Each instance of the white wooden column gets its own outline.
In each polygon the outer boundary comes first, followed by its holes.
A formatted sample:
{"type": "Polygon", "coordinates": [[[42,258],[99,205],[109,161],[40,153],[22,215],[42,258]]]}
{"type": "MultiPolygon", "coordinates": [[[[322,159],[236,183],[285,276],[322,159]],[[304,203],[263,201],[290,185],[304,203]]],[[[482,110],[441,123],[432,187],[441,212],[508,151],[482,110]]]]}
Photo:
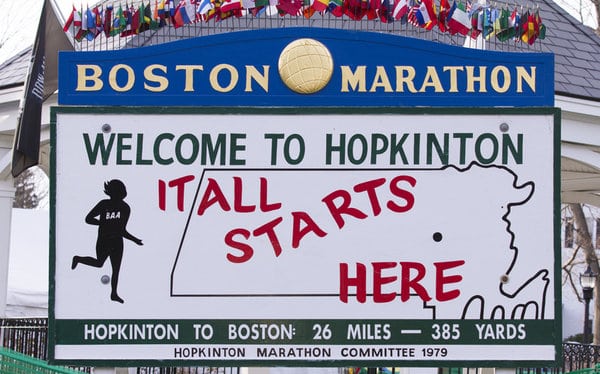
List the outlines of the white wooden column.
{"type": "Polygon", "coordinates": [[[6,316],[6,309],[8,282],[9,260],[10,239],[11,231],[11,223],[12,207],[15,194],[15,190],[13,186],[12,178],[8,178],[7,180],[0,180],[0,318],[6,316]]]}

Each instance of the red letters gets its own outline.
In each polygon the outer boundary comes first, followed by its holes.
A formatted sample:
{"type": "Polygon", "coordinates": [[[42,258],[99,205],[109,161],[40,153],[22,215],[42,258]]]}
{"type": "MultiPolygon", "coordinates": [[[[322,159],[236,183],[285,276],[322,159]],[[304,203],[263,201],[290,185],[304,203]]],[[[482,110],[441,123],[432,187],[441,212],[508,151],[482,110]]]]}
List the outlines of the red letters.
{"type": "Polygon", "coordinates": [[[410,192],[406,190],[399,187],[397,183],[404,181],[409,183],[413,188],[416,184],[416,179],[410,176],[404,175],[395,177],[390,184],[390,190],[392,194],[405,200],[406,200],[406,205],[398,205],[392,201],[388,201],[387,205],[388,209],[398,213],[402,213],[408,211],[413,207],[414,203],[414,195],[410,192]]]}
{"type": "MultiPolygon", "coordinates": [[[[189,175],[177,178],[168,182],[168,187],[172,188],[175,187],[177,192],[177,208],[180,212],[184,211],[184,203],[185,189],[184,191],[185,184],[195,179],[194,175],[189,175]]],[[[166,210],[166,191],[167,183],[159,178],[158,183],[158,189],[159,195],[158,197],[159,209],[166,210]]]]}
{"type": "Polygon", "coordinates": [[[351,286],[356,288],[356,296],[357,300],[361,303],[366,303],[366,265],[359,263],[356,264],[356,278],[351,278],[348,274],[348,264],[344,263],[340,263],[340,298],[344,303],[348,303],[348,290],[351,286]]]}
{"type": "Polygon", "coordinates": [[[439,301],[446,301],[451,300],[456,298],[460,295],[460,291],[456,289],[444,292],[444,285],[451,283],[457,283],[462,281],[462,276],[456,274],[454,275],[444,276],[444,270],[445,270],[463,265],[466,262],[463,260],[459,260],[455,261],[433,263],[436,268],[436,279],[440,281],[436,281],[436,299],[439,301]]]}
{"type": "Polygon", "coordinates": [[[390,293],[385,293],[385,294],[381,292],[381,286],[396,281],[397,277],[393,276],[383,277],[382,274],[384,269],[392,268],[396,266],[396,262],[372,262],[373,270],[373,301],[376,303],[383,303],[391,301],[396,297],[396,292],[390,293]]]}
{"type": "Polygon", "coordinates": [[[284,219],[281,217],[279,217],[261,226],[253,231],[253,235],[258,237],[264,234],[266,234],[271,244],[277,258],[281,254],[282,250],[281,245],[278,238],[276,232],[275,234],[274,228],[284,219]]]}
{"type": "MultiPolygon", "coordinates": [[[[366,213],[357,208],[352,206],[352,196],[347,190],[336,190],[323,198],[322,200],[326,205],[332,217],[340,230],[345,224],[343,215],[350,216],[359,219],[364,219],[368,217],[366,213]]],[[[400,182],[407,182],[413,188],[416,184],[416,178],[406,175],[401,175],[394,178],[390,181],[389,189],[392,195],[403,199],[406,204],[400,205],[393,201],[389,200],[386,204],[389,210],[398,213],[403,213],[409,211],[414,206],[414,195],[409,191],[400,187],[400,182]]],[[[382,209],[376,190],[376,189],[386,183],[386,178],[380,178],[357,184],[353,187],[353,191],[359,193],[366,192],[370,203],[374,217],[380,214],[382,209]]]]}
{"type": "Polygon", "coordinates": [[[208,185],[203,196],[198,208],[197,214],[202,215],[212,204],[218,203],[223,211],[228,211],[232,209],[229,204],[218,183],[212,178],[208,178],[208,185]],[[211,195],[215,195],[212,198],[211,195]]]}
{"type": "Polygon", "coordinates": [[[349,215],[359,219],[363,219],[367,218],[367,215],[358,209],[350,207],[351,201],[351,197],[350,193],[344,190],[337,190],[324,197],[322,200],[327,206],[332,217],[335,221],[338,227],[338,228],[342,228],[345,224],[342,214],[349,215]],[[343,199],[337,207],[334,201],[339,198],[343,199]]]}
{"type": "MultiPolygon", "coordinates": [[[[231,207],[226,197],[217,181],[212,178],[208,178],[208,183],[203,195],[197,211],[197,215],[203,215],[208,208],[217,203],[223,211],[230,211],[231,207]]],[[[233,179],[233,205],[235,213],[250,213],[256,211],[256,204],[244,205],[243,201],[244,182],[242,178],[235,176],[233,179]]],[[[261,212],[266,212],[276,210],[281,208],[282,203],[269,203],[267,194],[268,186],[266,178],[260,177],[260,190],[259,207],[261,212]]]]}
{"type": "Polygon", "coordinates": [[[310,232],[314,232],[317,236],[322,237],[326,236],[328,234],[321,229],[311,217],[305,212],[300,211],[298,212],[292,212],[293,220],[292,243],[292,248],[298,248],[300,244],[301,239],[310,232]],[[306,224],[304,228],[300,228],[301,221],[306,224]]]}
{"type": "Polygon", "coordinates": [[[381,206],[377,197],[376,188],[384,184],[386,180],[384,177],[377,179],[358,184],[354,186],[354,192],[367,192],[374,216],[378,216],[381,212],[381,206]]]}
{"type": "MultiPolygon", "coordinates": [[[[394,301],[398,294],[394,292],[382,293],[382,286],[392,284],[400,278],[400,286],[395,288],[399,291],[400,300],[405,303],[412,296],[417,296],[422,300],[426,302],[432,299],[425,288],[421,283],[426,276],[427,270],[424,264],[417,262],[400,261],[402,262],[372,262],[373,298],[373,303],[385,303],[394,301]],[[384,270],[394,269],[400,264],[399,277],[395,275],[383,276],[384,270]]],[[[345,263],[339,263],[340,282],[339,297],[342,302],[347,303],[351,288],[355,288],[357,302],[366,303],[367,287],[367,265],[360,263],[355,263],[356,277],[349,276],[349,265],[345,263]]],[[[435,300],[441,302],[448,301],[458,298],[461,290],[455,289],[444,292],[444,286],[451,283],[458,283],[462,280],[462,276],[457,274],[451,275],[444,275],[445,270],[461,266],[466,262],[463,260],[454,260],[456,261],[438,262],[434,263],[435,271],[435,300]]]]}
{"type": "Polygon", "coordinates": [[[252,247],[244,243],[234,240],[234,236],[239,235],[243,236],[247,240],[250,236],[250,232],[247,230],[241,228],[232,230],[226,234],[225,239],[225,243],[232,248],[240,250],[243,254],[240,256],[236,256],[232,254],[228,253],[226,257],[230,262],[235,263],[242,263],[248,261],[252,257],[254,252],[252,247]]]}
{"type": "MultiPolygon", "coordinates": [[[[280,257],[287,243],[293,249],[299,248],[303,239],[310,233],[322,238],[328,234],[325,228],[334,223],[340,229],[344,228],[347,219],[353,218],[363,220],[369,217],[369,213],[373,216],[381,215],[384,206],[394,213],[402,213],[410,210],[414,204],[414,194],[402,186],[403,182],[413,188],[416,184],[415,178],[405,175],[400,175],[393,178],[388,182],[388,178],[377,178],[358,183],[350,189],[337,189],[321,199],[330,215],[319,218],[318,223],[307,211],[295,211],[269,217],[269,221],[255,228],[234,228],[225,235],[224,241],[227,246],[242,252],[241,256],[228,252],[226,258],[233,263],[242,263],[251,260],[255,249],[252,243],[253,239],[265,235],[275,257],[280,257]],[[387,195],[402,201],[381,200],[387,182],[387,195]],[[365,205],[365,197],[370,207],[370,212],[368,208],[358,208],[359,204],[365,205]]],[[[233,195],[228,197],[224,191],[231,191],[231,189],[223,189],[214,178],[207,178],[206,186],[201,196],[197,211],[197,215],[203,215],[212,208],[239,213],[254,214],[272,212],[282,208],[282,202],[268,202],[268,179],[260,176],[259,196],[253,200],[244,194],[251,189],[244,188],[248,180],[234,175],[232,184],[233,195]]],[[[411,267],[418,272],[414,277],[403,283],[408,291],[413,290],[423,297],[428,296],[418,281],[423,277],[422,269],[407,263],[402,266],[411,267]]],[[[387,300],[391,295],[380,292],[376,297],[379,300],[387,300]]],[[[386,283],[389,277],[381,277],[377,282],[386,283]]],[[[183,190],[183,185],[188,180],[180,182],[178,192],[183,190]]],[[[159,184],[159,192],[165,187],[159,184]]]]}

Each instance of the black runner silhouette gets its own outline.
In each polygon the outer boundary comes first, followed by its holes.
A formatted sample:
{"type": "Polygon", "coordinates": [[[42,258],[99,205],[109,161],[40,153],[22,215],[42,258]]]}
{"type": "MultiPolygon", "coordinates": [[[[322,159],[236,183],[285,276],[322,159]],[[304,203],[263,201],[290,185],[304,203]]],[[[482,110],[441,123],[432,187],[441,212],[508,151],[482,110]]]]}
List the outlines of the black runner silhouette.
{"type": "Polygon", "coordinates": [[[117,293],[118,282],[124,247],[123,238],[130,240],[139,245],[143,245],[142,240],[132,235],[125,229],[130,215],[130,206],[122,200],[127,196],[126,188],[122,181],[114,179],[104,183],[104,193],[111,198],[102,200],[97,205],[92,208],[85,218],[86,223],[98,226],[98,235],[96,243],[96,257],[85,256],[87,257],[74,256],[72,262],[71,268],[75,269],[79,263],[94,267],[102,267],[109,256],[112,269],[111,284],[111,300],[121,303],[125,302],[117,293]]]}

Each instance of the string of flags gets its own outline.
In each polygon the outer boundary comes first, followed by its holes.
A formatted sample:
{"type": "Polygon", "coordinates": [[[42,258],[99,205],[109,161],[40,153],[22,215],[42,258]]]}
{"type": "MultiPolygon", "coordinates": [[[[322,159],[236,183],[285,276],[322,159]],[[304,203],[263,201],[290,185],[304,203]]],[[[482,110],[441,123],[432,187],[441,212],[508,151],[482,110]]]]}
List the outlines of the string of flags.
{"type": "Polygon", "coordinates": [[[219,21],[232,17],[252,16],[257,18],[270,7],[274,7],[281,16],[302,16],[310,19],[315,13],[324,14],[328,13],[335,17],[347,17],[353,20],[378,20],[384,23],[398,22],[407,23],[422,29],[433,30],[436,26],[440,32],[471,37],[475,39],[481,36],[487,39],[493,37],[502,42],[513,40],[531,45],[537,40],[545,39],[546,29],[539,14],[539,9],[534,10],[519,8],[517,6],[501,8],[456,0],[450,6],[450,0],[439,0],[438,4],[433,0],[178,0],[154,0],[153,6],[150,0],[146,3],[142,0],[141,4],[136,7],[132,4],[95,6],[78,9],[74,6],[64,26],[63,30],[72,34],[76,41],[93,40],[103,33],[107,37],[126,37],[165,27],[178,28],[198,22],[206,22],[212,19],[219,21]]]}

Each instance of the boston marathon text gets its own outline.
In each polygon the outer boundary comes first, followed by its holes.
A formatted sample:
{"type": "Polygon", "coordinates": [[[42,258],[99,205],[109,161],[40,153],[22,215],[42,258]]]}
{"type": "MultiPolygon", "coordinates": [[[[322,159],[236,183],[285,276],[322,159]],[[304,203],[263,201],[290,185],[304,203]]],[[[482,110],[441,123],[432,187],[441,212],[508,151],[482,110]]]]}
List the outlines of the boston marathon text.
{"type": "MultiPolygon", "coordinates": [[[[390,67],[382,66],[369,67],[361,65],[354,68],[347,66],[340,66],[339,93],[362,92],[390,92],[415,94],[422,93],[478,93],[493,92],[501,94],[510,91],[521,93],[536,93],[537,73],[535,66],[454,66],[418,66],[398,65],[390,67]]],[[[77,79],[76,92],[112,92],[125,93],[130,91],[143,89],[146,94],[169,92],[201,93],[222,94],[236,91],[265,93],[269,92],[271,70],[269,65],[256,66],[246,65],[242,72],[233,65],[223,63],[212,66],[179,64],[175,65],[150,64],[143,68],[143,74],[139,66],[135,68],[126,64],[117,64],[109,68],[94,64],[77,64],[77,79]],[[174,82],[183,82],[183,84],[170,84],[174,82]]]]}
{"type": "MultiPolygon", "coordinates": [[[[475,161],[481,164],[524,164],[524,134],[497,134],[490,132],[478,134],[462,133],[419,133],[325,134],[319,153],[324,165],[397,165],[401,166],[434,165],[465,165],[475,161]]],[[[219,133],[183,134],[163,133],[153,137],[140,133],[83,134],[82,138],[89,165],[180,165],[243,166],[247,164],[248,153],[247,134],[239,133],[219,133]]],[[[267,151],[261,153],[254,149],[249,152],[252,156],[260,155],[265,159],[253,160],[264,166],[287,165],[301,165],[309,146],[301,134],[289,135],[266,133],[263,137],[264,144],[252,143],[267,151]]]]}

